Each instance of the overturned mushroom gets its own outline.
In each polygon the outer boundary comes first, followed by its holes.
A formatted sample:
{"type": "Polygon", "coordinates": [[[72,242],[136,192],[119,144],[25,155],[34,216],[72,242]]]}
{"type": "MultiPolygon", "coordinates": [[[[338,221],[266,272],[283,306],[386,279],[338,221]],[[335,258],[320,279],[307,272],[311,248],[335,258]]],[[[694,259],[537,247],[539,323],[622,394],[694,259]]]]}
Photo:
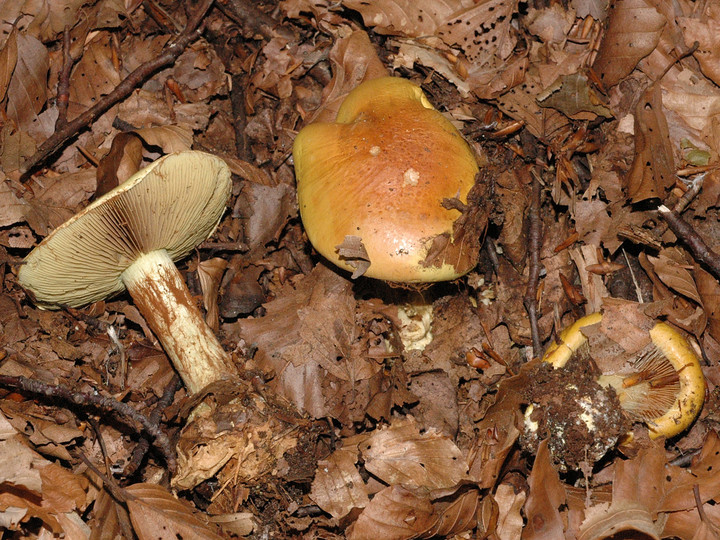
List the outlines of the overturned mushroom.
{"type": "MultiPolygon", "coordinates": [[[[698,358],[682,335],[666,323],[658,322],[649,332],[651,342],[634,360],[631,371],[626,373],[604,374],[597,379],[600,385],[613,388],[617,394],[622,408],[632,419],[644,421],[647,425],[650,438],[672,437],[680,433],[690,426],[702,408],[705,392],[705,382],[698,358]]],[[[601,313],[595,313],[580,319],[560,334],[560,342],[550,347],[542,359],[557,368],[563,367],[579,348],[588,341],[581,329],[602,321],[601,313]]]]}
{"type": "Polygon", "coordinates": [[[137,173],[119,186],[91,204],[52,232],[27,256],[19,271],[18,280],[40,308],[78,307],[110,297],[127,289],[140,311],[166,351],[190,393],[195,393],[214,381],[232,377],[236,372],[234,365],[203,318],[174,263],[187,255],[217,229],[231,190],[230,170],[220,158],[201,152],[187,151],[163,157],[137,173]]]}
{"type": "Polygon", "coordinates": [[[307,126],[296,137],[293,149],[301,217],[310,241],[320,254],[338,266],[359,275],[396,282],[429,282],[455,279],[475,267],[481,237],[487,218],[487,213],[478,212],[458,227],[459,217],[469,215],[463,210],[479,169],[473,152],[457,129],[430,104],[420,87],[402,78],[384,77],[365,82],[350,92],[340,108],[335,123],[320,123],[307,126]]]}

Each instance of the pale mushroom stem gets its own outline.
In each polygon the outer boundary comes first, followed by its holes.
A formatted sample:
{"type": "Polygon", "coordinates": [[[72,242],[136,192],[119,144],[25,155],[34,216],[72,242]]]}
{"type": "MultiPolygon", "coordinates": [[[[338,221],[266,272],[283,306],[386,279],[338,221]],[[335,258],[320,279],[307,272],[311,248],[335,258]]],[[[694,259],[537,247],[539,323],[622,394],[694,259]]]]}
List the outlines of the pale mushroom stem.
{"type": "Polygon", "coordinates": [[[173,261],[165,250],[157,250],[144,255],[123,272],[122,279],[137,307],[160,342],[177,370],[190,394],[194,394],[212,382],[233,377],[237,373],[229,355],[222,347],[202,316],[173,261]]]}

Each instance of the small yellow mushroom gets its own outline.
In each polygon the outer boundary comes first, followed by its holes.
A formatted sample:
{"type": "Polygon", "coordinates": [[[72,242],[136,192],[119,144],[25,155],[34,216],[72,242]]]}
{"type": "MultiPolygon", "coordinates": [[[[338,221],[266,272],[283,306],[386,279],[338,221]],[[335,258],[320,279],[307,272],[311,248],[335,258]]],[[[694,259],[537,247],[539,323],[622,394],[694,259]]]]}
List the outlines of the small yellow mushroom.
{"type": "MultiPolygon", "coordinates": [[[[632,418],[644,421],[648,427],[650,438],[673,437],[688,428],[699,414],[703,404],[705,392],[705,382],[698,358],[682,335],[666,323],[659,322],[649,332],[651,343],[638,355],[633,363],[633,374],[603,374],[597,381],[604,386],[612,386],[618,395],[623,410],[632,418]]],[[[603,316],[599,313],[594,313],[578,320],[560,334],[560,343],[555,343],[549,347],[542,359],[557,368],[562,368],[573,355],[587,340],[581,329],[601,322],[603,316]]]]}

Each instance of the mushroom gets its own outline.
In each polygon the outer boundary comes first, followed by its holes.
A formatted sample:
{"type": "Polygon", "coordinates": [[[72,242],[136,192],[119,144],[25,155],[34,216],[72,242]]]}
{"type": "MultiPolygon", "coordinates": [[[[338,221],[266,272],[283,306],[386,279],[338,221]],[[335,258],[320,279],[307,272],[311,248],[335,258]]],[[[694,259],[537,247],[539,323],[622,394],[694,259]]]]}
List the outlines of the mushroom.
{"type": "MultiPolygon", "coordinates": [[[[649,437],[653,439],[663,436],[668,438],[679,434],[691,425],[702,408],[705,392],[705,382],[698,358],[684,337],[668,324],[659,321],[648,331],[651,343],[637,355],[632,364],[632,372],[601,375],[598,380],[599,385],[613,388],[618,395],[622,409],[633,419],[644,421],[648,427],[649,437]]],[[[578,349],[587,342],[587,338],[582,332],[582,328],[601,322],[603,316],[599,313],[594,313],[580,319],[560,334],[560,343],[552,344],[542,359],[557,368],[562,368],[578,349]]]]}
{"type": "Polygon", "coordinates": [[[164,156],[138,172],[122,184],[95,201],[52,232],[26,257],[18,273],[18,281],[27,291],[37,306],[43,308],[78,307],[113,296],[127,289],[137,307],[164,348],[192,395],[216,380],[232,377],[237,369],[206,323],[174,263],[188,254],[214,232],[223,214],[231,189],[230,171],[222,159],[202,152],[187,151],[164,156]]]}
{"type": "MultiPolygon", "coordinates": [[[[293,150],[300,214],[310,242],[321,255],[338,266],[359,275],[395,282],[431,282],[455,279],[471,270],[477,262],[478,241],[462,237],[455,226],[479,170],[474,153],[457,129],[430,104],[420,87],[407,80],[393,77],[384,77],[364,82],[350,92],[339,109],[335,123],[310,124],[302,129],[295,139],[293,150]]],[[[483,212],[469,236],[480,236],[485,226],[486,216],[483,212]]]]}

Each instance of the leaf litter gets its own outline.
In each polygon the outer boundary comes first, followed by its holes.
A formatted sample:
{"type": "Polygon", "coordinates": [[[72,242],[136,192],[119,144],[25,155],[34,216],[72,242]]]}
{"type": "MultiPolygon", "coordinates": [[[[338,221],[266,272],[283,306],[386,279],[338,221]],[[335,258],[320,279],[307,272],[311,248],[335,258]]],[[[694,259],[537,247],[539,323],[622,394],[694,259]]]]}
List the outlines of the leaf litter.
{"type": "Polygon", "coordinates": [[[720,533],[717,360],[720,356],[718,208],[720,11],[713,2],[634,0],[583,2],[344,0],[223,1],[192,4],[94,1],[8,4],[0,17],[0,279],[0,525],[10,537],[137,538],[161,537],[460,538],[717,538],[720,533]],[[307,241],[298,215],[291,150],[296,132],[313,121],[332,121],[346,95],[361,82],[390,74],[413,80],[467,138],[482,165],[485,194],[475,208],[490,220],[476,269],[454,282],[407,290],[341,272],[322,261],[307,241]],[[198,396],[189,396],[174,379],[172,365],[126,294],[79,309],[40,311],[17,283],[18,266],[31,248],[72,215],[162,154],[193,148],[224,157],[234,175],[232,198],[215,234],[179,265],[193,295],[237,367],[241,382],[213,384],[198,396]],[[689,429],[670,440],[649,440],[645,426],[620,412],[615,394],[599,389],[595,375],[625,366],[648,343],[647,331],[660,319],[683,331],[698,352],[707,384],[704,410],[689,429]],[[565,326],[593,311],[603,311],[603,323],[586,331],[592,357],[555,371],[537,360],[565,326]],[[540,205],[533,203],[534,185],[541,185],[540,205]]]}

